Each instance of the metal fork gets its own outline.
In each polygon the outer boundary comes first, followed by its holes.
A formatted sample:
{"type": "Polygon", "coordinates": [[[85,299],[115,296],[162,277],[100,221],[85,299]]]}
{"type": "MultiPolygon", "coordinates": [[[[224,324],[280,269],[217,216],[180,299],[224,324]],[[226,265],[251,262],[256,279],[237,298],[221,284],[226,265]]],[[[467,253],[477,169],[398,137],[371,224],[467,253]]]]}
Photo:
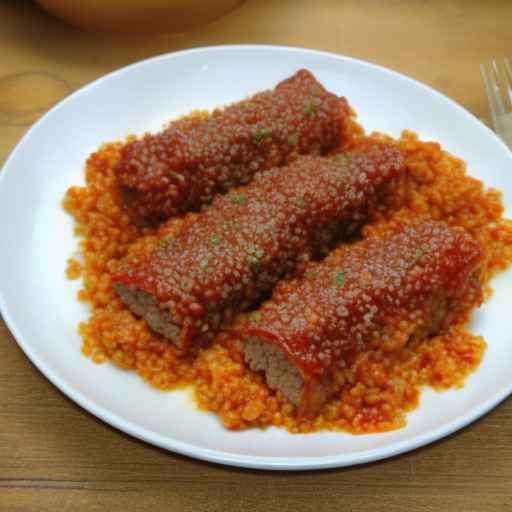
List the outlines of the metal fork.
{"type": "Polygon", "coordinates": [[[480,69],[486,92],[492,117],[494,127],[496,132],[509,147],[512,151],[512,64],[510,58],[505,57],[501,59],[495,59],[490,62],[481,65],[480,69]]]}

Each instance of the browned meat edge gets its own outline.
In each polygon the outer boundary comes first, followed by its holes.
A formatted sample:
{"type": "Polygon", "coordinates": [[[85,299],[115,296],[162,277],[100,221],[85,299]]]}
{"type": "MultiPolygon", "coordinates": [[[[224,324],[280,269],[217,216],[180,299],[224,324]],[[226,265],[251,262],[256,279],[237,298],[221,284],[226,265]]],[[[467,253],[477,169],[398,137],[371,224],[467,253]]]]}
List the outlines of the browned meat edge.
{"type": "MultiPolygon", "coordinates": [[[[298,367],[274,344],[264,339],[256,337],[250,337],[243,340],[242,348],[246,362],[251,370],[264,373],[267,384],[271,389],[279,391],[291,402],[299,408],[299,414],[306,416],[313,414],[334,394],[338,391],[328,372],[320,378],[315,379],[305,382],[298,367]],[[304,389],[306,384],[309,389],[304,389]]],[[[438,334],[449,317],[451,303],[442,297],[431,301],[430,305],[429,323],[420,327],[413,332],[409,339],[430,337],[438,334]]]]}

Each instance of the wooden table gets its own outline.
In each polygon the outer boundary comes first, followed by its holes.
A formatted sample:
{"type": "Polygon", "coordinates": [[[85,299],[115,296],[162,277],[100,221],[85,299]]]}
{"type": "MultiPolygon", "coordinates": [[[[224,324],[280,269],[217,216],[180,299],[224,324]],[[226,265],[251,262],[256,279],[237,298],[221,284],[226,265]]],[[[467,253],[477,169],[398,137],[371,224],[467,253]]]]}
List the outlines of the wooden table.
{"type": "MultiPolygon", "coordinates": [[[[312,509],[411,511],[512,511],[512,401],[507,401],[477,423],[436,444],[387,461],[349,469],[297,474],[247,471],[211,465],[168,453],[127,437],[80,409],[49,383],[24,356],[1,320],[0,324],[0,511],[169,510],[191,511],[212,510],[275,510],[299,512],[312,509]]],[[[108,71],[153,55],[196,46],[237,43],[269,43],[318,48],[372,61],[399,71],[427,83],[455,99],[480,118],[487,119],[487,106],[479,75],[479,63],[491,57],[512,53],[512,3],[506,0],[490,2],[398,0],[316,0],[251,0],[216,23],[184,35],[140,40],[118,40],[81,32],[42,12],[29,1],[14,0],[0,3],[0,165],[31,123],[60,98],[108,71]]]]}

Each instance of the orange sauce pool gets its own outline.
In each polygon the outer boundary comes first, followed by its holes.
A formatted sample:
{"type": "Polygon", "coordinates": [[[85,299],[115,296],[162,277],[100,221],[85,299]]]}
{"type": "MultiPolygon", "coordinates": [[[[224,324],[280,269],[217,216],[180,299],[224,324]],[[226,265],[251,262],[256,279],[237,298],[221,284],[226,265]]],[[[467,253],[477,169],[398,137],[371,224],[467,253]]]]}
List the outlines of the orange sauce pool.
{"type": "MultiPolygon", "coordinates": [[[[86,166],[86,186],[69,188],[63,201],[64,209],[73,216],[79,241],[80,260],[70,259],[65,273],[71,279],[82,277],[83,283],[78,298],[91,306],[90,318],[77,327],[83,340],[82,352],[98,364],[109,360],[118,367],[137,372],[147,383],[165,391],[191,385],[200,408],[216,413],[227,429],[242,429],[250,427],[282,426],[292,432],[308,432],[326,429],[362,433],[381,432],[398,428],[405,424],[405,413],[417,407],[422,386],[427,385],[439,390],[462,386],[465,378],[477,368],[485,352],[486,342],[465,328],[471,312],[464,310],[449,331],[430,339],[416,341],[397,351],[372,350],[360,354],[348,364],[340,378],[344,384],[340,394],[324,406],[315,420],[297,420],[294,407],[280,393],[268,389],[262,376],[247,369],[236,343],[225,334],[220,334],[212,345],[184,355],[131,314],[113,291],[111,277],[124,257],[137,254],[154,246],[162,232],[173,228],[171,223],[161,227],[140,229],[133,224],[124,210],[115,183],[113,168],[119,157],[121,143],[108,143],[88,158],[86,166]]],[[[363,236],[371,236],[398,220],[422,214],[465,228],[482,243],[486,254],[485,285],[496,272],[504,270],[512,261],[512,222],[504,218],[500,192],[485,188],[481,182],[466,175],[464,162],[445,152],[437,142],[422,142],[412,132],[404,132],[397,142],[405,157],[409,173],[387,189],[381,205],[371,213],[369,221],[363,230],[363,236]]],[[[352,120],[347,129],[348,148],[367,137],[361,127],[352,120]]],[[[371,138],[390,139],[380,134],[371,134],[371,138]]],[[[492,292],[487,285],[487,297],[492,292]]]]}

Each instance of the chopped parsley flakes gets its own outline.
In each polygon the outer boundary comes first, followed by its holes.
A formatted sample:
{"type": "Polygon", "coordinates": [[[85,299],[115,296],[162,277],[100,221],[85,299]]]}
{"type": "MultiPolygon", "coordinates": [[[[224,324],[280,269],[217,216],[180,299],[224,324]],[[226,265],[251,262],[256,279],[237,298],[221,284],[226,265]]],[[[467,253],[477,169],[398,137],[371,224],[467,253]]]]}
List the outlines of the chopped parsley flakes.
{"type": "Polygon", "coordinates": [[[287,137],[287,141],[289,145],[294,146],[298,144],[299,140],[299,138],[297,134],[291,134],[287,137]]]}
{"type": "Polygon", "coordinates": [[[304,112],[307,114],[312,115],[316,113],[318,109],[316,105],[311,101],[304,105],[304,112]]]}
{"type": "Polygon", "coordinates": [[[344,285],[345,281],[345,274],[343,270],[337,270],[334,276],[334,283],[335,285],[340,287],[344,285]]]}
{"type": "Polygon", "coordinates": [[[217,236],[213,236],[209,241],[209,245],[212,247],[215,247],[219,245],[220,243],[220,237],[216,235],[217,236]]]}
{"type": "Polygon", "coordinates": [[[417,261],[423,257],[424,253],[424,251],[420,249],[417,249],[414,255],[414,260],[417,261]]]}
{"type": "Polygon", "coordinates": [[[253,311],[255,312],[251,312],[249,316],[251,321],[256,323],[260,321],[262,316],[261,312],[257,311],[253,311]]]}
{"type": "Polygon", "coordinates": [[[254,141],[256,144],[260,144],[265,138],[271,137],[272,133],[270,129],[266,128],[260,128],[254,135],[254,141]]]}
{"type": "Polygon", "coordinates": [[[343,164],[347,164],[348,163],[352,160],[352,156],[351,153],[346,152],[348,153],[338,154],[334,156],[335,160],[343,164]]]}
{"type": "Polygon", "coordinates": [[[243,194],[235,193],[231,195],[230,200],[231,198],[231,203],[241,205],[245,205],[247,202],[247,197],[243,194]]]}
{"type": "Polygon", "coordinates": [[[296,198],[295,203],[298,207],[303,208],[305,207],[305,201],[303,196],[301,196],[296,198]]]}

